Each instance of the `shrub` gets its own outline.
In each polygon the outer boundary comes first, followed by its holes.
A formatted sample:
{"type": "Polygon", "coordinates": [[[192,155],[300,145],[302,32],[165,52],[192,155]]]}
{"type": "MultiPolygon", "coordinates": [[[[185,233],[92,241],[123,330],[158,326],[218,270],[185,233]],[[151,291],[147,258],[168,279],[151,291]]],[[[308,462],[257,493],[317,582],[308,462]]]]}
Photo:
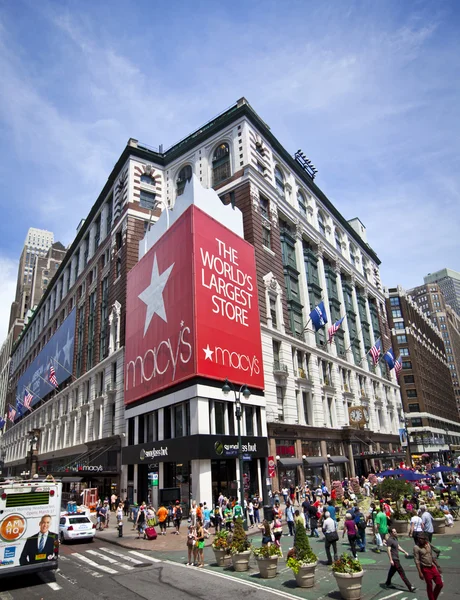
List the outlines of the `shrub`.
{"type": "Polygon", "coordinates": [[[299,520],[296,524],[296,532],[294,548],[290,552],[286,565],[290,568],[297,574],[301,566],[303,566],[317,562],[317,557],[311,549],[308,537],[303,523],[299,520]]]}
{"type": "Polygon", "coordinates": [[[234,529],[230,549],[231,553],[234,554],[240,553],[251,549],[251,544],[247,537],[243,527],[243,519],[240,517],[235,520],[234,529]]]}
{"type": "Polygon", "coordinates": [[[345,573],[349,574],[361,572],[363,570],[360,562],[358,559],[354,559],[350,554],[344,553],[332,564],[332,568],[333,572],[340,573],[345,573]]]}
{"type": "Polygon", "coordinates": [[[445,518],[445,513],[441,510],[438,508],[431,508],[429,511],[433,518],[437,519],[441,518],[445,518]]]}
{"type": "Polygon", "coordinates": [[[393,514],[392,517],[393,518],[396,520],[401,521],[409,521],[410,519],[410,514],[406,512],[403,512],[398,509],[396,509],[393,514]]]}
{"type": "Polygon", "coordinates": [[[390,498],[396,503],[405,496],[410,497],[413,493],[413,487],[405,481],[400,479],[386,478],[375,488],[375,493],[378,498],[390,498]]]}

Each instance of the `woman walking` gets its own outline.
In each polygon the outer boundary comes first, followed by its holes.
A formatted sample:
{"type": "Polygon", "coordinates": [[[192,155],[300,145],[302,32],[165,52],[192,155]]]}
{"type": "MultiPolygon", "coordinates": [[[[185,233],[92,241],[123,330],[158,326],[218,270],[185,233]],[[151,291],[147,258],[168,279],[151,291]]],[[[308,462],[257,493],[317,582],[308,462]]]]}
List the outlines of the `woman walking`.
{"type": "Polygon", "coordinates": [[[196,561],[196,554],[197,550],[196,543],[196,531],[194,526],[191,523],[188,528],[186,543],[188,555],[188,561],[186,564],[191,567],[196,561]]]}
{"type": "Polygon", "coordinates": [[[357,559],[356,548],[357,530],[355,521],[353,519],[351,513],[346,513],[343,532],[342,539],[347,532],[348,539],[353,557],[357,559]]]}

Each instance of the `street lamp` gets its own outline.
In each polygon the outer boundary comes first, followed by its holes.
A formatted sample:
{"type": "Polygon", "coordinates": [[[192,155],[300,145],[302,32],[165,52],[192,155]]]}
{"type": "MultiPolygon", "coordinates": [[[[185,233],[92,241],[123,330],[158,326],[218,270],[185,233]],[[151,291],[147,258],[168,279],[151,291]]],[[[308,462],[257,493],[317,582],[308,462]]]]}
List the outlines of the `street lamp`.
{"type": "MultiPolygon", "coordinates": [[[[235,413],[237,421],[238,443],[239,476],[239,488],[240,493],[239,495],[240,505],[244,514],[244,491],[243,468],[243,458],[241,432],[241,419],[242,415],[241,406],[241,393],[246,401],[249,398],[251,394],[246,384],[244,384],[237,390],[228,379],[226,379],[222,388],[222,392],[227,396],[232,390],[235,398],[235,413]]],[[[246,518],[243,518],[243,526],[246,531],[248,527],[246,518]]]]}

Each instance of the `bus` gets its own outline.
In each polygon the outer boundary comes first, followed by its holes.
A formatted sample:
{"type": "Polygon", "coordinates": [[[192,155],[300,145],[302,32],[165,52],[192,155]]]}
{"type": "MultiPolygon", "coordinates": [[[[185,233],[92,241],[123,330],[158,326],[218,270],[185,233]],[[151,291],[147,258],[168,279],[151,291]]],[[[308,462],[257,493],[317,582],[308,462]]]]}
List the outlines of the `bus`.
{"type": "Polygon", "coordinates": [[[37,479],[22,481],[10,481],[0,482],[0,577],[51,570],[58,568],[59,542],[59,524],[62,495],[62,483],[51,480],[41,481],[37,479]]]}

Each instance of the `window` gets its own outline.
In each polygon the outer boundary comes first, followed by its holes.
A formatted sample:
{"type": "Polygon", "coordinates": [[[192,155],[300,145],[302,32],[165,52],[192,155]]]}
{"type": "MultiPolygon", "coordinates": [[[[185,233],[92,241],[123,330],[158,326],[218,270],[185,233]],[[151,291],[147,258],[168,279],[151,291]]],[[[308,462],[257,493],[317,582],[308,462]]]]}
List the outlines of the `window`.
{"type": "Polygon", "coordinates": [[[280,421],[284,421],[284,388],[280,386],[276,386],[277,402],[277,416],[280,421]]]}
{"type": "Polygon", "coordinates": [[[406,335],[397,335],[396,337],[398,344],[403,344],[407,343],[407,339],[406,335]]]}
{"type": "Polygon", "coordinates": [[[318,221],[318,225],[320,232],[323,236],[326,236],[326,232],[325,227],[324,217],[321,211],[318,211],[318,216],[317,214],[318,221]]]}
{"type": "Polygon", "coordinates": [[[409,356],[409,349],[407,348],[401,348],[400,351],[400,355],[403,356],[409,356]]]}
{"type": "Polygon", "coordinates": [[[417,403],[409,403],[408,406],[409,412],[420,412],[419,404],[417,403]]]}
{"type": "Polygon", "coordinates": [[[404,382],[407,384],[415,383],[414,376],[412,375],[407,375],[405,376],[404,377],[404,382]]]}
{"type": "Polygon", "coordinates": [[[417,398],[417,390],[413,389],[409,389],[405,391],[408,398],[417,398]]]}
{"type": "Polygon", "coordinates": [[[88,331],[87,354],[87,363],[86,367],[88,371],[93,365],[94,357],[94,344],[95,324],[96,296],[96,292],[93,292],[89,298],[88,325],[88,331]]]}
{"type": "Polygon", "coordinates": [[[192,167],[189,165],[185,165],[187,166],[182,167],[178,175],[176,185],[176,192],[177,196],[182,195],[184,191],[186,183],[190,181],[192,177],[192,167]]]}
{"type": "Polygon", "coordinates": [[[400,301],[399,297],[391,297],[390,300],[390,305],[395,307],[399,307],[400,305],[400,301]]]}
{"type": "Polygon", "coordinates": [[[230,177],[230,158],[229,145],[226,143],[221,143],[216,149],[213,156],[212,163],[212,178],[214,186],[221,182],[230,177]]]}
{"type": "Polygon", "coordinates": [[[400,330],[405,329],[405,325],[404,321],[398,321],[400,322],[395,322],[394,325],[395,330],[400,330]]]}
{"type": "Polygon", "coordinates": [[[402,364],[402,368],[405,369],[412,369],[412,365],[411,361],[403,361],[402,364]]]}
{"type": "Polygon", "coordinates": [[[392,317],[394,318],[398,318],[402,317],[402,314],[400,309],[394,309],[390,312],[392,312],[392,317]]]}
{"type": "Polygon", "coordinates": [[[297,199],[300,213],[306,214],[306,203],[305,198],[303,194],[299,189],[297,193],[297,199]]]}
{"type": "Polygon", "coordinates": [[[281,170],[278,166],[276,166],[274,171],[276,188],[280,195],[285,196],[285,185],[284,176],[281,170]]]}
{"type": "Polygon", "coordinates": [[[271,230],[267,227],[262,226],[262,242],[264,246],[270,249],[271,249],[271,230]]]}
{"type": "Polygon", "coordinates": [[[276,300],[272,298],[269,299],[270,307],[270,315],[272,323],[273,328],[277,328],[277,319],[276,304],[276,300]]]}
{"type": "Polygon", "coordinates": [[[154,180],[150,175],[143,174],[140,178],[140,182],[143,183],[154,186],[155,185],[155,181],[154,180]]]}
{"type": "Polygon", "coordinates": [[[267,199],[261,195],[260,194],[259,203],[260,211],[263,217],[264,217],[269,220],[269,203],[268,199],[267,199]]]}
{"type": "Polygon", "coordinates": [[[154,209],[156,205],[155,194],[141,189],[140,194],[140,206],[147,209],[152,210],[154,209]]]}
{"type": "Polygon", "coordinates": [[[183,404],[178,405],[174,406],[174,437],[181,437],[184,435],[183,426],[183,404]]]}
{"type": "Polygon", "coordinates": [[[422,425],[422,419],[420,418],[412,418],[411,420],[410,418],[411,426],[414,427],[421,427],[422,425]]]}
{"type": "Polygon", "coordinates": [[[250,436],[254,435],[254,407],[246,405],[244,407],[245,422],[246,430],[246,435],[250,436]]]}
{"type": "Polygon", "coordinates": [[[354,267],[356,268],[358,264],[357,257],[357,251],[356,247],[352,245],[351,247],[350,245],[350,260],[354,267]]]}
{"type": "Polygon", "coordinates": [[[106,357],[108,347],[107,344],[108,322],[108,276],[101,282],[101,296],[100,319],[100,340],[99,344],[100,350],[100,360],[106,357]]]}
{"type": "Polygon", "coordinates": [[[215,425],[215,430],[216,434],[220,434],[221,435],[225,434],[225,402],[220,402],[214,401],[215,425]]]}
{"type": "Polygon", "coordinates": [[[336,229],[335,231],[335,242],[336,248],[341,254],[342,252],[342,242],[340,234],[336,229]]]}

